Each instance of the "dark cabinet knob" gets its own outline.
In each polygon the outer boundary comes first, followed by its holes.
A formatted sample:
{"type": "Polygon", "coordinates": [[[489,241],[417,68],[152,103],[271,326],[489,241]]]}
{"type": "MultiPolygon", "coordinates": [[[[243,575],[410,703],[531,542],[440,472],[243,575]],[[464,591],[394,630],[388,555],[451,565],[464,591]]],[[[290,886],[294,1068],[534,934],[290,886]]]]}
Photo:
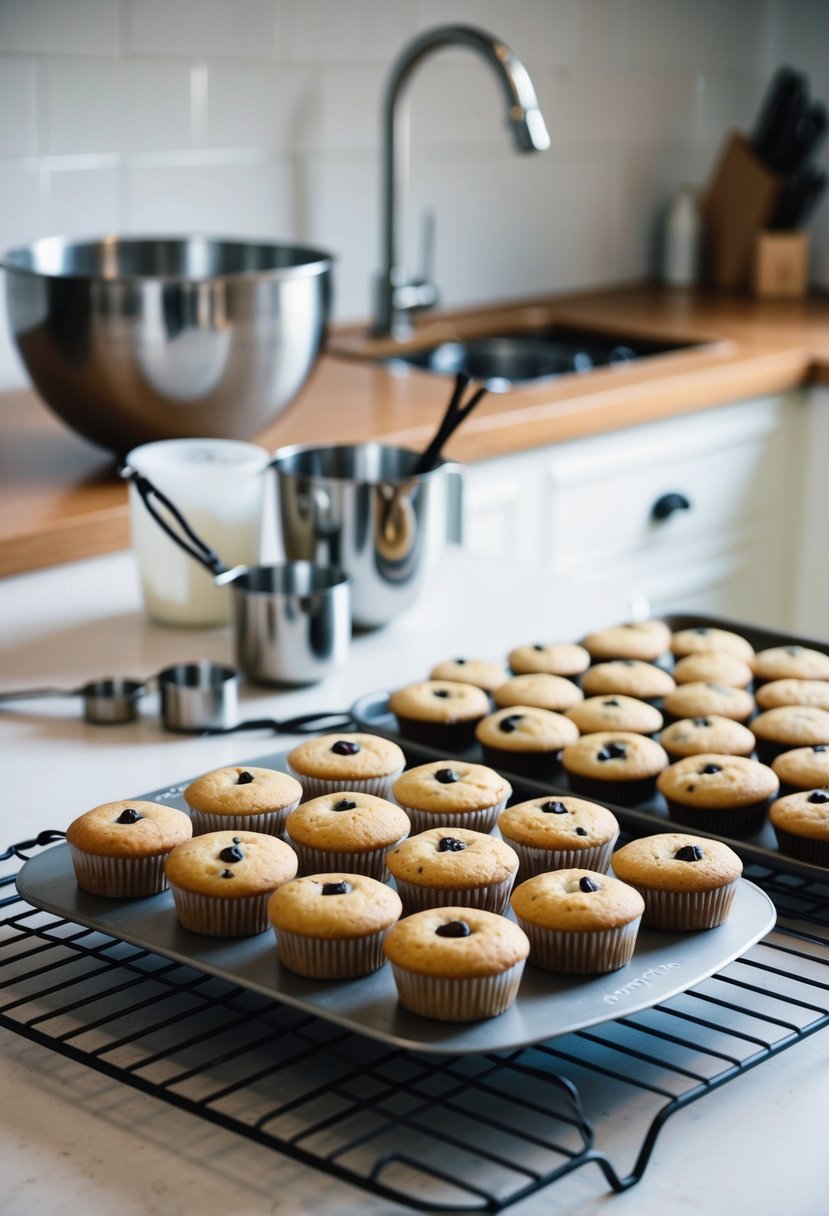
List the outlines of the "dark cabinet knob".
{"type": "Polygon", "coordinates": [[[682,510],[687,510],[691,509],[691,503],[683,494],[676,492],[670,492],[663,495],[655,501],[651,509],[651,518],[656,521],[662,521],[668,518],[676,512],[682,510]]]}

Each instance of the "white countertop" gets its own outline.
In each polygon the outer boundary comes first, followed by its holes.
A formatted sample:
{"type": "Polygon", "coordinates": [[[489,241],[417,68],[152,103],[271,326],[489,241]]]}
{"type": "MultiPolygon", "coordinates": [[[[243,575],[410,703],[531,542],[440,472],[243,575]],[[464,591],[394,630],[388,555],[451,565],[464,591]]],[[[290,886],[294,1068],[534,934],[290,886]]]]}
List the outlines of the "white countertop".
{"type": "MultiPolygon", "coordinates": [[[[390,1213],[399,1209],[98,1074],[10,1033],[0,1032],[3,1056],[0,1066],[0,1169],[3,1216],[112,1216],[163,1214],[245,1216],[261,1213],[390,1213]]],[[[521,1216],[560,1211],[586,1216],[692,1212],[715,1216],[751,1211],[756,1216],[792,1208],[801,1216],[826,1216],[823,1133],[829,1113],[829,1033],[821,1032],[674,1116],[661,1134],[644,1180],[629,1192],[611,1197],[597,1168],[587,1168],[509,1210],[521,1216]]],[[[586,583],[562,585],[535,571],[451,553],[435,588],[419,607],[384,630],[355,638],[348,666],[314,688],[290,692],[244,689],[242,715],[284,717],[314,709],[345,709],[362,693],[421,677],[433,662],[456,653],[497,658],[522,641],[570,637],[624,616],[626,605],[597,600],[586,583]]],[[[219,738],[182,738],[161,731],[154,695],[148,695],[138,722],[105,728],[84,723],[80,698],[38,701],[0,708],[0,751],[3,779],[0,803],[0,848],[47,827],[60,828],[94,804],[140,793],[284,746],[265,732],[219,738]]],[[[0,689],[53,685],[70,688],[106,675],[150,676],[169,663],[205,657],[233,663],[229,630],[194,631],[153,626],[143,618],[132,556],[124,553],[5,580],[0,585],[0,689]]],[[[626,1171],[631,1160],[614,1162],[626,1171]]]]}

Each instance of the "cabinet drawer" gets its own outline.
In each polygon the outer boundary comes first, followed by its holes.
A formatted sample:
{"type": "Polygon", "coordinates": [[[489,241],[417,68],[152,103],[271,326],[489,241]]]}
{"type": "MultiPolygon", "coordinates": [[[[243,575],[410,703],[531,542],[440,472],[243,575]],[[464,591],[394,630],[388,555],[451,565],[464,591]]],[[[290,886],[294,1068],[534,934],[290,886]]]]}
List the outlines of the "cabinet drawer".
{"type": "Polygon", "coordinates": [[[649,549],[668,554],[688,540],[748,524],[759,516],[773,514],[784,502],[785,435],[780,427],[783,405],[778,401],[752,403],[752,408],[728,407],[567,445],[550,454],[547,465],[549,515],[546,542],[548,560],[560,571],[599,561],[615,561],[627,554],[649,549]],[[653,511],[657,504],[671,506],[670,495],[690,505],[659,519],[653,511]]]}

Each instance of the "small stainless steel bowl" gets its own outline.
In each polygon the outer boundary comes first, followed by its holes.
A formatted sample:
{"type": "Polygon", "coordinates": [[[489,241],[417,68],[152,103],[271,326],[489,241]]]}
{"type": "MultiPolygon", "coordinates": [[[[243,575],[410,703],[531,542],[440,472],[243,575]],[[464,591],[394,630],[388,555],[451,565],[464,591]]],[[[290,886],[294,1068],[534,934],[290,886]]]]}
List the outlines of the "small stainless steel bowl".
{"type": "Polygon", "coordinates": [[[324,342],[330,310],[332,256],[319,250],[296,245],[191,236],[110,238],[76,241],[52,237],[7,252],[0,260],[5,271],[9,321],[14,339],[35,386],[53,411],[87,439],[120,455],[140,444],[159,439],[194,436],[247,438],[259,432],[292,401],[304,385],[324,342]]]}

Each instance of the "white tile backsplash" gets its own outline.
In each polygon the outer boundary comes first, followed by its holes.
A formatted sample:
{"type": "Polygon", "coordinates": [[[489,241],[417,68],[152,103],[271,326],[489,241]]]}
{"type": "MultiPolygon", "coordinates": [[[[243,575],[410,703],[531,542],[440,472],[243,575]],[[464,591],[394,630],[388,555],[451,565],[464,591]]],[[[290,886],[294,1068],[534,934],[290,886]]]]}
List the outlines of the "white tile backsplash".
{"type": "MultiPolygon", "coordinates": [[[[379,187],[380,107],[389,67],[411,37],[435,25],[468,23],[491,30],[521,56],[533,79],[551,133],[552,149],[542,156],[517,156],[512,149],[503,96],[490,64],[469,49],[443,48],[417,65],[409,80],[412,158],[404,263],[418,269],[414,234],[423,208],[432,207],[437,221],[436,278],[445,304],[473,303],[636,278],[654,268],[661,212],[677,183],[705,184],[726,131],[751,127],[770,72],[778,62],[791,62],[811,73],[814,93],[829,102],[829,0],[451,0],[216,0],[0,0],[0,248],[51,233],[88,236],[107,231],[203,231],[309,242],[335,253],[335,316],[341,320],[368,316],[379,258],[379,187]]],[[[829,205],[825,204],[812,225],[815,269],[829,284],[829,205]]],[[[0,341],[0,388],[26,381],[4,331],[0,341]]]]}
{"type": "Polygon", "coordinates": [[[297,213],[292,165],[286,160],[271,164],[250,164],[190,165],[186,167],[131,167],[125,170],[125,199],[122,219],[124,230],[135,233],[170,233],[197,232],[225,236],[295,239],[297,213]]]}
{"type": "Polygon", "coordinates": [[[114,56],[120,52],[120,8],[118,0],[3,0],[0,4],[0,50],[4,53],[73,54],[114,56]]]}
{"type": "Polygon", "coordinates": [[[284,27],[280,24],[281,6],[273,0],[126,0],[126,50],[133,54],[161,56],[271,59],[285,40],[284,27]]]}
{"type": "Polygon", "coordinates": [[[191,142],[191,75],[189,65],[133,61],[100,61],[73,59],[52,61],[46,66],[43,102],[45,111],[45,154],[108,152],[130,153],[190,148],[191,142]]]}
{"type": "Polygon", "coordinates": [[[31,156],[37,152],[36,65],[34,61],[6,57],[0,59],[0,157],[31,156]]]}

